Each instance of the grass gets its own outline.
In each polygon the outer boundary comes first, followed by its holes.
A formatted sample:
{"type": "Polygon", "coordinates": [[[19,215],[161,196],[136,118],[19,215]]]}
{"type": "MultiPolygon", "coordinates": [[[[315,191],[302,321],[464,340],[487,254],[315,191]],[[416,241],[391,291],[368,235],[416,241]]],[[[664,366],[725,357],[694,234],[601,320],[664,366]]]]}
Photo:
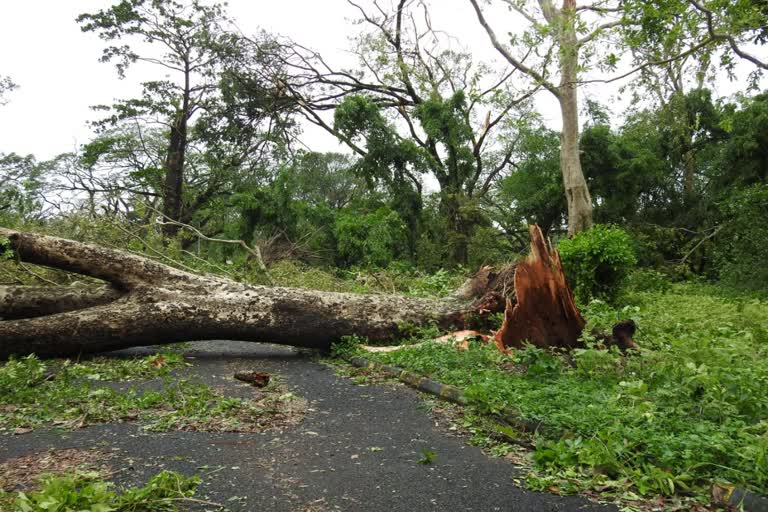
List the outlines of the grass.
{"type": "Polygon", "coordinates": [[[228,397],[195,379],[168,373],[187,364],[179,354],[169,353],[130,359],[98,358],[76,364],[69,360],[40,360],[33,356],[9,360],[0,366],[0,434],[23,434],[32,429],[47,426],[68,429],[76,429],[92,423],[140,421],[146,429],[154,431],[182,430],[227,431],[260,431],[272,425],[291,421],[296,397],[282,389],[279,383],[272,383],[252,400],[228,397]],[[133,385],[108,385],[107,381],[121,381],[150,378],[161,379],[161,383],[142,390],[133,385]]]}
{"type": "Polygon", "coordinates": [[[465,389],[475,409],[490,414],[512,406],[527,420],[540,421],[548,427],[535,437],[534,470],[527,481],[531,488],[575,492],[590,489],[633,495],[671,495],[682,492],[702,495],[710,481],[727,481],[763,493],[768,490],[768,303],[758,298],[728,293],[709,285],[679,284],[664,292],[635,292],[626,299],[632,305],[619,309],[593,301],[584,311],[591,325],[606,328],[620,318],[633,317],[641,328],[636,338],[642,348],[641,353],[626,358],[618,353],[588,348],[575,351],[570,358],[533,348],[516,351],[513,356],[502,355],[491,346],[475,346],[465,353],[443,344],[428,344],[389,353],[367,355],[382,362],[400,366],[465,389]]]}
{"type": "Polygon", "coordinates": [[[128,512],[175,512],[179,503],[188,502],[216,505],[193,498],[201,479],[197,476],[187,477],[172,471],[163,471],[152,477],[145,486],[127,488],[117,492],[114,485],[100,478],[97,474],[76,472],[58,475],[47,474],[41,477],[38,489],[26,492],[20,491],[14,494],[0,492],[0,507],[11,512],[57,512],[78,511],[101,512],[119,511],[128,512]]]}

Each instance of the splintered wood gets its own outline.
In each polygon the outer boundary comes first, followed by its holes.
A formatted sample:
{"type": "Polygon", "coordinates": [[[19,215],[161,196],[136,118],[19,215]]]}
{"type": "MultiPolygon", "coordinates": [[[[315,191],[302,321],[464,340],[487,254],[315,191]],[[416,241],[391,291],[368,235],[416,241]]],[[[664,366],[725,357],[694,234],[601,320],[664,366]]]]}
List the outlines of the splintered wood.
{"type": "Polygon", "coordinates": [[[514,284],[516,295],[516,304],[508,298],[501,329],[495,335],[495,341],[500,350],[522,347],[526,341],[537,347],[556,347],[573,348],[580,344],[578,339],[586,323],[576,306],[564,274],[558,252],[551,247],[538,226],[532,225],[529,229],[531,236],[531,253],[527,258],[517,264],[514,276],[514,284]]]}

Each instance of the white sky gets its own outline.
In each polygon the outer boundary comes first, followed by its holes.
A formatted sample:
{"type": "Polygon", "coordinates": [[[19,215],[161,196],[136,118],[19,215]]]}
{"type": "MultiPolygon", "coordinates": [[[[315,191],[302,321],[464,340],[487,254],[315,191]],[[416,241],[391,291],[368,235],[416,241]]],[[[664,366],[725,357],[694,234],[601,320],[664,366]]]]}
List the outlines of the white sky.
{"type": "MultiPolygon", "coordinates": [[[[108,8],[113,2],[106,0],[18,0],[4,3],[0,27],[0,75],[9,75],[21,87],[8,95],[9,104],[0,108],[0,152],[32,153],[41,160],[75,149],[92,138],[87,122],[98,118],[98,114],[88,109],[92,104],[112,104],[114,99],[131,97],[139,91],[138,82],[156,77],[139,68],[129,69],[125,80],[119,80],[113,65],[98,62],[104,43],[93,34],[82,33],[75,19],[78,14],[108,8]]],[[[254,33],[260,29],[286,36],[320,52],[330,63],[349,66],[355,62],[350,55],[348,38],[360,28],[349,21],[357,17],[357,11],[344,0],[230,0],[228,11],[244,33],[254,33]]],[[[480,26],[467,0],[433,0],[431,13],[435,26],[453,34],[481,60],[500,62],[480,26]]],[[[316,128],[308,127],[302,140],[313,149],[323,151],[344,150],[333,138],[316,128]]],[[[553,99],[542,93],[537,100],[538,108],[553,128],[559,127],[559,112],[553,99]]],[[[581,95],[599,95],[595,99],[612,107],[615,113],[622,100],[612,97],[616,90],[593,86],[581,95]]],[[[740,84],[722,83],[720,94],[729,94],[739,89],[740,84]]],[[[500,36],[506,32],[501,20],[494,15],[490,18],[500,36]]]]}

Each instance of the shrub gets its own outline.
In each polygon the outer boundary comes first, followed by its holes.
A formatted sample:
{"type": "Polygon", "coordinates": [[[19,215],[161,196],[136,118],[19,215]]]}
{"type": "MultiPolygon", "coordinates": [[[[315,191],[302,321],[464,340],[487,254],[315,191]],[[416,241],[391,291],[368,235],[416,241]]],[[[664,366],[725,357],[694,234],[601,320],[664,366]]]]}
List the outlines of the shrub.
{"type": "Polygon", "coordinates": [[[631,290],[642,292],[666,292],[671,288],[672,284],[668,276],[661,272],[651,269],[638,269],[630,274],[627,282],[631,290]]]}
{"type": "Polygon", "coordinates": [[[571,238],[562,240],[558,247],[566,274],[576,297],[581,303],[586,303],[593,298],[599,298],[610,301],[616,298],[621,285],[636,264],[636,259],[631,238],[622,228],[600,225],[596,226],[571,238]]]}
{"type": "Polygon", "coordinates": [[[725,283],[737,287],[758,290],[764,290],[768,285],[768,266],[764,264],[768,256],[768,225],[765,221],[768,216],[768,185],[755,185],[736,194],[721,206],[725,218],[721,230],[715,240],[715,259],[720,277],[725,283]]]}
{"type": "Polygon", "coordinates": [[[385,267],[400,256],[401,249],[407,247],[407,228],[396,212],[388,208],[382,207],[370,213],[365,213],[350,211],[344,211],[338,215],[334,228],[334,234],[338,241],[337,251],[339,262],[345,266],[358,265],[367,265],[379,267],[385,267]]]}

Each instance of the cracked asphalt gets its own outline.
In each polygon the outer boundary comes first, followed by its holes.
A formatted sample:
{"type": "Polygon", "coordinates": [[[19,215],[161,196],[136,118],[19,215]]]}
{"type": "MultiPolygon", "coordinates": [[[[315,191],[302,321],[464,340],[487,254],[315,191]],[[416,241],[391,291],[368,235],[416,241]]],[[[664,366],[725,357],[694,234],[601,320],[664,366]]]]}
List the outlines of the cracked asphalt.
{"type": "MultiPolygon", "coordinates": [[[[263,344],[221,341],[191,343],[185,354],[194,365],[189,371],[232,396],[247,396],[252,390],[231,378],[235,370],[249,369],[277,374],[291,392],[308,400],[307,415],[300,424],[260,433],[148,432],[135,423],[97,425],[70,432],[43,430],[17,436],[0,437],[0,461],[45,450],[76,447],[115,451],[112,466],[121,471],[114,476],[119,483],[140,484],[163,468],[204,476],[196,498],[224,504],[231,511],[336,511],[581,511],[616,510],[576,496],[565,497],[527,491],[512,482],[520,471],[507,460],[486,456],[479,448],[468,445],[465,438],[450,435],[424,407],[416,391],[400,385],[359,386],[294,349],[263,344]],[[437,455],[432,465],[418,464],[423,448],[437,455]]],[[[122,355],[151,352],[152,347],[118,352],[122,355]]],[[[216,508],[197,504],[195,510],[212,510],[216,508]]]]}

